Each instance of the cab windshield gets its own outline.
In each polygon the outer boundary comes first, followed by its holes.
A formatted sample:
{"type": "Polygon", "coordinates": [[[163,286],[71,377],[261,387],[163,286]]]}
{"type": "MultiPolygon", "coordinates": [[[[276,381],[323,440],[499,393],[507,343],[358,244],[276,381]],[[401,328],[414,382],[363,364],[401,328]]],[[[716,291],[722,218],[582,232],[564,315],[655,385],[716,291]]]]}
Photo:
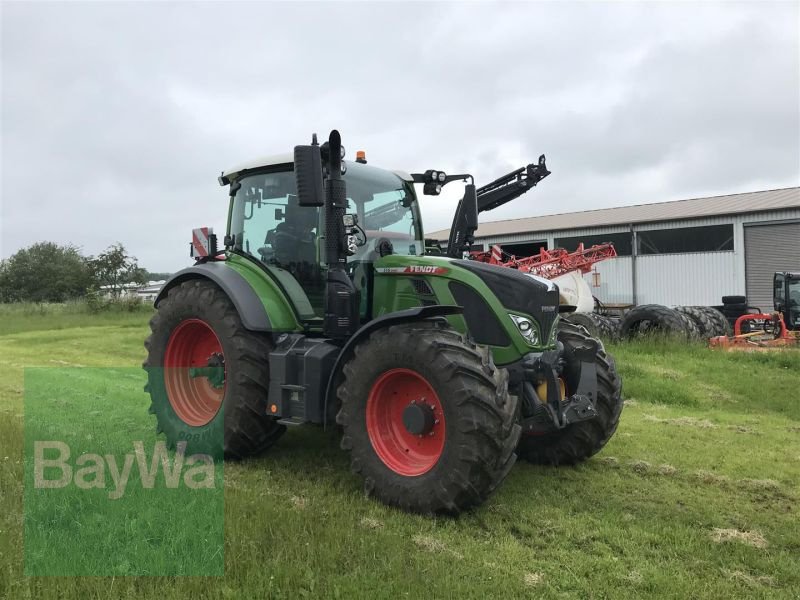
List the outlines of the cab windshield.
{"type": "Polygon", "coordinates": [[[358,254],[374,247],[375,241],[379,239],[390,239],[395,254],[410,255],[423,255],[424,247],[412,183],[404,181],[392,173],[363,165],[348,165],[348,170],[344,178],[347,184],[348,212],[357,214],[359,223],[366,233],[367,242],[358,254]]]}
{"type": "MultiPolygon", "coordinates": [[[[297,202],[294,173],[288,164],[268,171],[244,176],[234,198],[228,232],[235,237],[235,248],[252,256],[263,262],[293,270],[291,266],[302,263],[320,265],[322,261],[320,235],[324,230],[322,222],[323,212],[320,208],[300,207],[297,202]]],[[[348,212],[357,214],[359,224],[366,233],[367,243],[359,249],[356,259],[367,255],[377,239],[388,238],[392,243],[396,255],[422,255],[424,247],[413,186],[393,173],[362,164],[348,162],[344,178],[347,184],[348,212]]]]}

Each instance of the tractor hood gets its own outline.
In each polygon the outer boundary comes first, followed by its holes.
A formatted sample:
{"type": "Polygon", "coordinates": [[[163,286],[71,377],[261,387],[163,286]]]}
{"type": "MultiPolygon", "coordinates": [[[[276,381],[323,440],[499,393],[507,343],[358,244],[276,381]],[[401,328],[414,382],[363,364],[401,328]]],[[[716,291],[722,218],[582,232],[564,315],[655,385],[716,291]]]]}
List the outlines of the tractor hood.
{"type": "Polygon", "coordinates": [[[477,275],[488,286],[505,308],[532,316],[539,322],[542,332],[546,333],[551,331],[558,316],[559,306],[559,292],[557,287],[552,281],[512,269],[470,260],[453,260],[452,263],[477,275]]]}

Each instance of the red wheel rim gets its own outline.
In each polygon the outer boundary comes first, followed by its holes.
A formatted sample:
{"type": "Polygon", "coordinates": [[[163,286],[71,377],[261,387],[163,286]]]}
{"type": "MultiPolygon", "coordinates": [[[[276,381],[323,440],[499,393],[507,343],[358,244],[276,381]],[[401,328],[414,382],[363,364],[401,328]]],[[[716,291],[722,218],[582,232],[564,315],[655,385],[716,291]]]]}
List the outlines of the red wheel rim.
{"type": "Polygon", "coordinates": [[[225,386],[224,379],[221,386],[215,384],[206,376],[198,375],[195,369],[207,368],[212,357],[222,358],[222,346],[212,328],[205,322],[199,319],[188,319],[181,322],[172,332],[167,344],[164,362],[164,377],[168,399],[177,416],[186,424],[192,426],[201,426],[210,422],[219,411],[224,396],[225,386]]]}
{"type": "Polygon", "coordinates": [[[368,397],[366,411],[366,427],[372,446],[383,463],[394,472],[406,476],[419,476],[431,470],[441,457],[445,442],[445,419],[442,405],[437,394],[426,379],[413,370],[399,368],[384,372],[374,383],[368,397]],[[421,434],[411,433],[404,423],[403,414],[409,407],[420,404],[432,419],[430,428],[421,434]]]}

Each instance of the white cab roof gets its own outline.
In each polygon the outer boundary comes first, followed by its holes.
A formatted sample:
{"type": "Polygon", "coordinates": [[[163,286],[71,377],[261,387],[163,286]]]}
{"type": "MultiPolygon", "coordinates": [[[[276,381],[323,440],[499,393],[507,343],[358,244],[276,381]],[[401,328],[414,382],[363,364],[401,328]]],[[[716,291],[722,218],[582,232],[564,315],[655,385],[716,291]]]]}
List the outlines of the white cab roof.
{"type": "MultiPolygon", "coordinates": [[[[276,165],[289,164],[293,163],[294,158],[292,153],[283,153],[265,157],[244,163],[223,172],[223,177],[230,179],[242,171],[259,169],[276,165]]],[[[412,176],[403,171],[386,169],[406,181],[412,181],[412,176]]],[[[356,169],[361,168],[361,164],[351,160],[350,161],[346,155],[345,160],[348,169],[355,167],[356,169]]]]}

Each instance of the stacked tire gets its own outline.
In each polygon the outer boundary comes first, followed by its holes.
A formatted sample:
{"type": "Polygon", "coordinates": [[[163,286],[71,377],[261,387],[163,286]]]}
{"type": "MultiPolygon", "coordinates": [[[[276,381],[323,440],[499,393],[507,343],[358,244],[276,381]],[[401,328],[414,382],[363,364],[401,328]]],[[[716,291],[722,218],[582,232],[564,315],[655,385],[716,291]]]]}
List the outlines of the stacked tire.
{"type": "Polygon", "coordinates": [[[748,311],[747,299],[745,296],[731,295],[731,296],[722,296],[722,305],[721,310],[724,315],[729,318],[737,318],[748,311]]]}
{"type": "Polygon", "coordinates": [[[676,308],[675,310],[683,322],[686,337],[691,340],[696,340],[701,339],[702,335],[700,330],[694,319],[676,308]]]}
{"type": "Polygon", "coordinates": [[[650,304],[635,307],[625,315],[620,326],[620,338],[625,339],[631,339],[647,335],[656,335],[673,337],[685,340],[706,340],[712,337],[730,335],[731,329],[729,322],[724,314],[712,307],[700,306],[680,306],[673,309],[662,305],[650,304]]]}
{"type": "MultiPolygon", "coordinates": [[[[761,310],[748,305],[747,300],[745,296],[732,295],[722,297],[723,306],[717,307],[725,317],[731,327],[740,316],[753,312],[762,312],[761,310]]],[[[742,328],[742,333],[749,333],[752,321],[744,321],[742,328]]]]}
{"type": "Polygon", "coordinates": [[[593,313],[595,317],[600,323],[600,330],[601,338],[610,341],[618,341],[620,337],[619,331],[620,329],[620,320],[607,315],[593,313]]]}
{"type": "Polygon", "coordinates": [[[615,341],[619,339],[619,321],[608,316],[593,312],[589,313],[576,312],[564,316],[563,319],[569,323],[584,327],[591,336],[606,341],[615,341]]]}
{"type": "Polygon", "coordinates": [[[681,339],[688,339],[696,333],[696,327],[688,325],[688,320],[677,310],[662,305],[652,304],[638,306],[627,312],[620,325],[620,335],[622,339],[632,339],[645,336],[675,337],[681,339]]]}
{"type": "Polygon", "coordinates": [[[713,337],[730,335],[731,331],[730,325],[724,314],[712,307],[702,306],[678,306],[675,310],[681,313],[693,321],[698,331],[699,337],[703,339],[707,339],[713,337]]]}

